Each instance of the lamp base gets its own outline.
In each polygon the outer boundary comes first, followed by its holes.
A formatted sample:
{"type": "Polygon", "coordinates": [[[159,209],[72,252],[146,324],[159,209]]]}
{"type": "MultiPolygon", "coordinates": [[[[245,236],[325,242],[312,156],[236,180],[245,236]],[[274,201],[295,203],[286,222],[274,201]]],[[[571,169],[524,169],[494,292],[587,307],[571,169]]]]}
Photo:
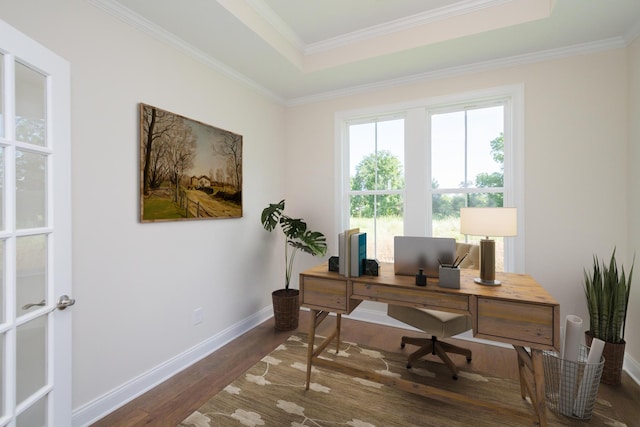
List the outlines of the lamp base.
{"type": "Polygon", "coordinates": [[[483,280],[480,278],[475,278],[474,281],[476,283],[487,286],[500,286],[501,284],[502,283],[498,280],[483,280]]]}

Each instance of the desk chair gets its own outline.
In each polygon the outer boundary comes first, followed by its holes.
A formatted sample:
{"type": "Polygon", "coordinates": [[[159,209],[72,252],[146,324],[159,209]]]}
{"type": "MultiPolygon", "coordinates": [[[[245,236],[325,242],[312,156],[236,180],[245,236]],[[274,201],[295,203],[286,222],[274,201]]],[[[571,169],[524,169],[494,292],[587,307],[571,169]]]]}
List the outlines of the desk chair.
{"type": "MultiPolygon", "coordinates": [[[[466,315],[404,306],[388,305],[387,314],[393,318],[423,331],[431,336],[431,338],[423,338],[403,336],[400,344],[403,349],[407,343],[421,347],[408,357],[407,368],[411,368],[412,362],[429,353],[436,355],[443,361],[453,374],[453,379],[457,379],[458,369],[446,353],[454,353],[466,356],[467,362],[472,361],[472,351],[438,340],[438,338],[445,338],[462,333],[473,328],[471,318],[466,315]]],[[[478,268],[479,262],[479,246],[463,243],[456,243],[456,256],[462,256],[466,253],[470,253],[463,262],[463,268],[478,268]]]]}

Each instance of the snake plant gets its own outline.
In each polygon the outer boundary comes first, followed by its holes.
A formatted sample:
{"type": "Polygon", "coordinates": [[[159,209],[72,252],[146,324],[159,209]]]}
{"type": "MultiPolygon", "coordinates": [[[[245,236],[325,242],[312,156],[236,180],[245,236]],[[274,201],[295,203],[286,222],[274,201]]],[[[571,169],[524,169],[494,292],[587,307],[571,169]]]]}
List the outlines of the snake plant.
{"type": "Polygon", "coordinates": [[[589,315],[591,335],[606,342],[615,343],[624,343],[624,337],[627,311],[635,257],[627,278],[622,266],[619,272],[614,249],[608,266],[595,255],[593,259],[593,266],[590,274],[584,269],[584,287],[589,315]]]}
{"type": "Polygon", "coordinates": [[[313,256],[319,255],[323,256],[327,251],[326,239],[323,233],[307,230],[307,223],[299,218],[292,218],[284,214],[285,204],[285,199],[276,204],[270,204],[262,211],[261,220],[264,229],[268,231],[272,231],[279,225],[284,234],[286,242],[285,247],[285,289],[288,290],[290,282],[295,255],[300,250],[313,256]]]}

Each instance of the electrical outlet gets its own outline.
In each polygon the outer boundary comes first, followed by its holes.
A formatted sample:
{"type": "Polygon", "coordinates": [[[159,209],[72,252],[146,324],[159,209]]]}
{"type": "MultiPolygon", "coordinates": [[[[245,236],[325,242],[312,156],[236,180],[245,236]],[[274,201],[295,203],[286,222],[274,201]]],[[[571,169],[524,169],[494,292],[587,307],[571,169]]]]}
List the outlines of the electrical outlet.
{"type": "Polygon", "coordinates": [[[193,325],[197,325],[202,323],[203,321],[203,307],[199,307],[195,309],[194,310],[192,314],[192,321],[193,325]]]}

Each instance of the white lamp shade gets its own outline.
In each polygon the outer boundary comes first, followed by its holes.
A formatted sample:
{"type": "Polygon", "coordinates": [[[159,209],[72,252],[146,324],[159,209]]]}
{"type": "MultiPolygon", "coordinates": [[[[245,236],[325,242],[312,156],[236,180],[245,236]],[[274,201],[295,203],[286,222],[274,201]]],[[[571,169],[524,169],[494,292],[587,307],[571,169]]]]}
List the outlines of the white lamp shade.
{"type": "Polygon", "coordinates": [[[460,226],[462,234],[482,236],[504,237],[517,235],[517,213],[516,208],[460,208],[460,226]]]}

